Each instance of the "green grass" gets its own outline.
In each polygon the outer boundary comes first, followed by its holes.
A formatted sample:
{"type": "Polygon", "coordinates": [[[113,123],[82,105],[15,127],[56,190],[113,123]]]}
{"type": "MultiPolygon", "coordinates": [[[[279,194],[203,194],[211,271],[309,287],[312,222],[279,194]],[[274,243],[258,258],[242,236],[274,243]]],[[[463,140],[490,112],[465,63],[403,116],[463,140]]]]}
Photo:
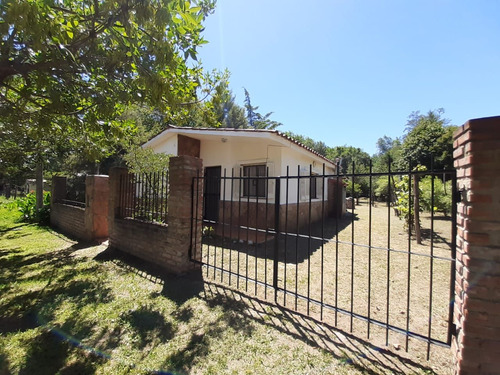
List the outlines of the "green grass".
{"type": "Polygon", "coordinates": [[[0,374],[141,374],[173,372],[183,374],[341,374],[386,373],[433,373],[429,363],[418,364],[401,353],[375,347],[357,338],[321,325],[315,321],[278,308],[270,303],[246,296],[233,289],[206,281],[198,274],[181,277],[171,277],[152,267],[98,246],[77,243],[48,228],[19,222],[20,215],[0,199],[0,347],[0,374]]]}

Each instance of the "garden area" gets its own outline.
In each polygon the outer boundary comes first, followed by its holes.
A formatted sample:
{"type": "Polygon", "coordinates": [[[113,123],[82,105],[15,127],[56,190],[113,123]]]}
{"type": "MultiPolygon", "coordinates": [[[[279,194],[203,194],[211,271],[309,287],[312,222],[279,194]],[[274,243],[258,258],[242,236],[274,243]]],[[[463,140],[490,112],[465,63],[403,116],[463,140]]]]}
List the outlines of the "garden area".
{"type": "Polygon", "coordinates": [[[102,373],[125,374],[249,374],[260,373],[291,374],[437,373],[444,374],[451,373],[451,368],[439,360],[426,361],[414,353],[406,353],[393,347],[378,346],[314,320],[278,307],[202,277],[200,273],[178,277],[163,274],[152,266],[117,253],[101,245],[77,243],[49,228],[21,222],[22,214],[9,202],[4,199],[0,203],[0,338],[0,374],[85,374],[102,373]]]}

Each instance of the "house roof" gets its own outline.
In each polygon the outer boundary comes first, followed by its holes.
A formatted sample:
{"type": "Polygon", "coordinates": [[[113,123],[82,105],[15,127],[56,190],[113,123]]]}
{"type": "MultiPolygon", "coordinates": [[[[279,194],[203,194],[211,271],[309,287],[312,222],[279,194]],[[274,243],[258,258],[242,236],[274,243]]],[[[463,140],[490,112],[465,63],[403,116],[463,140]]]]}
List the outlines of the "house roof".
{"type": "Polygon", "coordinates": [[[166,130],[163,131],[145,143],[142,147],[153,147],[159,142],[170,135],[178,134],[187,135],[192,137],[201,139],[212,136],[225,137],[232,137],[236,136],[240,137],[265,138],[271,138],[283,144],[289,143],[297,146],[308,153],[312,154],[326,162],[335,166],[335,162],[325,157],[319,153],[285,134],[276,130],[262,129],[252,129],[218,128],[180,127],[169,125],[166,130]]]}

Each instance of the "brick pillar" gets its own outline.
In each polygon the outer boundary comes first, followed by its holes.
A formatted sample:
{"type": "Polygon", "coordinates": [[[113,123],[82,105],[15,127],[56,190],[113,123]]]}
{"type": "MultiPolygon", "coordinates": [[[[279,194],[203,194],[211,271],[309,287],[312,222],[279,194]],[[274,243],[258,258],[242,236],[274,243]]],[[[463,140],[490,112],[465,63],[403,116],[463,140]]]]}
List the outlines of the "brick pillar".
{"type": "Polygon", "coordinates": [[[454,133],[454,163],[457,170],[457,184],[463,200],[457,205],[457,251],[454,320],[457,330],[457,334],[452,343],[456,366],[456,374],[500,374],[500,117],[470,120],[454,133]]]}
{"type": "Polygon", "coordinates": [[[120,182],[121,176],[126,176],[128,173],[128,169],[123,167],[112,167],[109,172],[109,178],[108,182],[109,188],[108,213],[108,231],[110,239],[110,246],[112,246],[112,234],[114,230],[113,226],[115,219],[120,212],[121,207],[120,206],[119,193],[120,195],[120,182]]]}
{"type": "Polygon", "coordinates": [[[100,175],[86,175],[85,204],[85,225],[89,240],[104,240],[108,238],[108,219],[109,185],[109,177],[100,175]]]}
{"type": "Polygon", "coordinates": [[[56,203],[66,197],[66,190],[67,178],[62,176],[54,176],[52,177],[51,198],[51,204],[56,203]]]}
{"type": "Polygon", "coordinates": [[[190,250],[196,258],[201,252],[201,236],[202,224],[201,226],[203,200],[202,199],[202,180],[198,178],[198,186],[194,188],[198,193],[198,206],[196,203],[196,196],[192,205],[192,190],[193,178],[197,176],[201,176],[202,170],[202,160],[192,156],[180,156],[170,158],[169,165],[169,187],[168,210],[168,243],[167,252],[178,266],[176,272],[180,273],[192,270],[196,265],[189,260],[190,250]],[[194,215],[198,220],[190,221],[194,215]],[[191,230],[193,230],[193,236],[191,236],[191,230]],[[193,240],[191,244],[191,237],[193,240]]]}

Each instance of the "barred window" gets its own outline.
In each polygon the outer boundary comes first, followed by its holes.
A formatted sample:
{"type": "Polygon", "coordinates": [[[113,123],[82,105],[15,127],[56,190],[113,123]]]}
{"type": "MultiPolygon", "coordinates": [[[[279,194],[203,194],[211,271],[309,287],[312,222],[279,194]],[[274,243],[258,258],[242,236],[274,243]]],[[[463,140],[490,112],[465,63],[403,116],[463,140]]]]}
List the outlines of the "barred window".
{"type": "MultiPolygon", "coordinates": [[[[266,197],[267,193],[266,188],[266,179],[262,178],[245,178],[243,182],[243,197],[266,197]]],[[[252,165],[250,166],[243,166],[243,177],[266,177],[266,165],[252,165]]]]}

